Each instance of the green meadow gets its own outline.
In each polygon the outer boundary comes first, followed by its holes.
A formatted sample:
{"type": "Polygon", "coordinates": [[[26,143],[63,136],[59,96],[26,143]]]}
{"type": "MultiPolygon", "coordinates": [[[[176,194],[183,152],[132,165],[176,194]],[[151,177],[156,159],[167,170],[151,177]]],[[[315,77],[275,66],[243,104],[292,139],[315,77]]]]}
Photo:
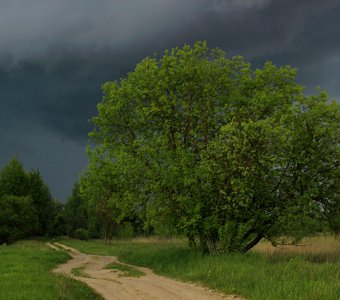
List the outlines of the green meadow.
{"type": "Polygon", "coordinates": [[[65,251],[56,251],[49,248],[43,242],[37,241],[21,241],[8,246],[0,246],[0,300],[37,300],[41,299],[48,300],[60,299],[71,300],[84,300],[89,299],[93,300],[102,299],[101,297],[84,284],[64,276],[54,274],[50,271],[59,264],[63,263],[71,258],[65,251]]]}
{"type": "Polygon", "coordinates": [[[185,242],[179,239],[146,239],[116,240],[110,245],[106,245],[101,241],[96,240],[86,241],[71,239],[64,239],[60,241],[85,253],[104,255],[118,255],[123,262],[140,266],[149,267],[159,274],[185,281],[195,282],[227,294],[237,294],[249,299],[263,300],[268,299],[281,299],[336,300],[340,299],[340,240],[330,236],[322,236],[303,240],[300,246],[289,246],[274,248],[265,242],[261,243],[252,252],[245,254],[227,254],[219,256],[205,255],[186,246],[185,242]]]}

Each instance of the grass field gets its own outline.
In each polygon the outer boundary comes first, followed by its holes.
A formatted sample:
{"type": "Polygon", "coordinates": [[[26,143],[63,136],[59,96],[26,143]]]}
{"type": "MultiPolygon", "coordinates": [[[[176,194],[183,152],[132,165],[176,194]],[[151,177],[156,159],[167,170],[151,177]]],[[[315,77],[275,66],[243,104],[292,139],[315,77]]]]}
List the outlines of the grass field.
{"type": "Polygon", "coordinates": [[[245,255],[233,254],[218,256],[207,256],[187,248],[183,240],[140,239],[115,241],[110,245],[104,245],[102,241],[83,241],[66,239],[60,241],[85,253],[108,255],[118,255],[122,261],[132,264],[149,267],[159,274],[187,281],[197,282],[214,289],[230,294],[230,293],[242,295],[249,299],[281,299],[336,300],[340,299],[340,240],[326,235],[304,240],[301,245],[295,247],[286,246],[279,249],[271,247],[269,243],[264,242],[259,245],[251,252],[245,255]]]}
{"type": "Polygon", "coordinates": [[[50,249],[43,242],[33,241],[22,241],[9,246],[0,246],[0,300],[34,300],[45,299],[43,300],[62,299],[67,300],[72,299],[76,300],[83,299],[92,299],[96,300],[102,298],[96,294],[88,287],[76,281],[61,275],[55,275],[49,271],[57,265],[67,261],[70,257],[67,253],[50,249]]]}

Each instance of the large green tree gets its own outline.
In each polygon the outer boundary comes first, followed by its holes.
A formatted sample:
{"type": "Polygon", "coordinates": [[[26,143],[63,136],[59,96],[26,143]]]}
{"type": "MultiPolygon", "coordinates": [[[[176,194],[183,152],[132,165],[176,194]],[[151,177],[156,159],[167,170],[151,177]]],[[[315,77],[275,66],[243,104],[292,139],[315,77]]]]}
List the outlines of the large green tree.
{"type": "MultiPolygon", "coordinates": [[[[162,58],[146,58],[129,74],[118,82],[105,83],[103,100],[98,106],[98,116],[93,119],[95,130],[90,134],[96,144],[95,156],[90,156],[91,163],[97,165],[106,162],[105,172],[114,178],[114,194],[121,196],[110,198],[112,203],[124,212],[141,214],[152,226],[169,225],[187,236],[191,244],[213,252],[240,251],[247,252],[263,238],[267,238],[275,242],[276,237],[288,234],[298,237],[312,230],[311,224],[326,223],[336,230],[340,230],[337,220],[339,213],[339,105],[330,101],[324,91],[315,96],[304,96],[303,89],[295,80],[296,70],[288,66],[278,68],[268,61],[261,69],[254,70],[242,57],[227,58],[222,50],[216,49],[210,51],[205,43],[198,42],[193,47],[187,46],[166,51],[162,58]]],[[[93,195],[92,201],[100,204],[104,195],[114,195],[110,185],[102,182],[98,193],[93,195]]]]}

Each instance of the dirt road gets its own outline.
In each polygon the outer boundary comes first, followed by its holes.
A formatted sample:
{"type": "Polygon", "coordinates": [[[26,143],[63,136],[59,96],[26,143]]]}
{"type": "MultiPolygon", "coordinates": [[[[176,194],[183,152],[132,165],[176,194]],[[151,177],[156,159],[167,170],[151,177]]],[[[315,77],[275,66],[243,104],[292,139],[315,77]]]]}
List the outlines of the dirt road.
{"type": "Polygon", "coordinates": [[[73,257],[68,262],[57,267],[53,272],[58,273],[63,273],[69,276],[85,283],[102,295],[106,299],[111,300],[140,300],[160,299],[167,300],[177,299],[200,300],[242,299],[236,296],[226,296],[206,289],[193,284],[185,283],[157,275],[147,268],[132,266],[118,262],[117,257],[111,256],[105,256],[89,255],[82,253],[77,250],[58,243],[47,243],[49,246],[57,251],[61,249],[67,251],[73,257]],[[137,278],[129,276],[126,272],[115,269],[105,269],[107,265],[111,263],[129,268],[130,266],[145,274],[137,278]]]}

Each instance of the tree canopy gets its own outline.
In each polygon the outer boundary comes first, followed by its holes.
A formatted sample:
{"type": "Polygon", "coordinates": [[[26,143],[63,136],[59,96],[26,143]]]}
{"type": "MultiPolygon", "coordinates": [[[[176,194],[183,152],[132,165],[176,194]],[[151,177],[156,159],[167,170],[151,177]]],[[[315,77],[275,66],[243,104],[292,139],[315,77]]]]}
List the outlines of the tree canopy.
{"type": "Polygon", "coordinates": [[[277,237],[284,235],[299,237],[322,226],[328,226],[336,231],[340,230],[338,221],[340,208],[339,191],[339,104],[330,101],[326,93],[321,90],[318,95],[304,96],[302,87],[296,82],[296,70],[289,66],[277,67],[269,61],[260,69],[252,70],[251,65],[241,57],[228,58],[221,49],[209,50],[205,42],[198,42],[193,46],[186,46],[165,51],[162,57],[145,58],[136,66],[135,70],[119,81],[106,83],[103,87],[104,95],[102,102],[98,104],[98,116],[92,118],[95,128],[90,134],[96,146],[89,151],[91,163],[83,178],[83,190],[93,191],[92,202],[100,205],[105,197],[110,200],[113,215],[118,221],[122,214],[138,215],[145,225],[154,227],[167,226],[188,237],[190,244],[212,252],[248,251],[264,237],[275,242],[277,237]],[[93,168],[101,164],[105,164],[105,168],[93,168]],[[97,177],[104,172],[110,176],[97,177]]]}
{"type": "Polygon", "coordinates": [[[0,173],[0,196],[5,195],[22,196],[26,196],[27,194],[28,187],[27,174],[26,174],[22,164],[16,159],[18,158],[13,158],[9,163],[5,165],[0,173]]]}
{"type": "Polygon", "coordinates": [[[54,204],[49,190],[38,170],[33,170],[30,172],[26,172],[22,164],[15,158],[6,164],[0,173],[0,243],[7,242],[11,242],[21,238],[36,235],[47,235],[51,230],[51,226],[54,216],[54,204]]]}

